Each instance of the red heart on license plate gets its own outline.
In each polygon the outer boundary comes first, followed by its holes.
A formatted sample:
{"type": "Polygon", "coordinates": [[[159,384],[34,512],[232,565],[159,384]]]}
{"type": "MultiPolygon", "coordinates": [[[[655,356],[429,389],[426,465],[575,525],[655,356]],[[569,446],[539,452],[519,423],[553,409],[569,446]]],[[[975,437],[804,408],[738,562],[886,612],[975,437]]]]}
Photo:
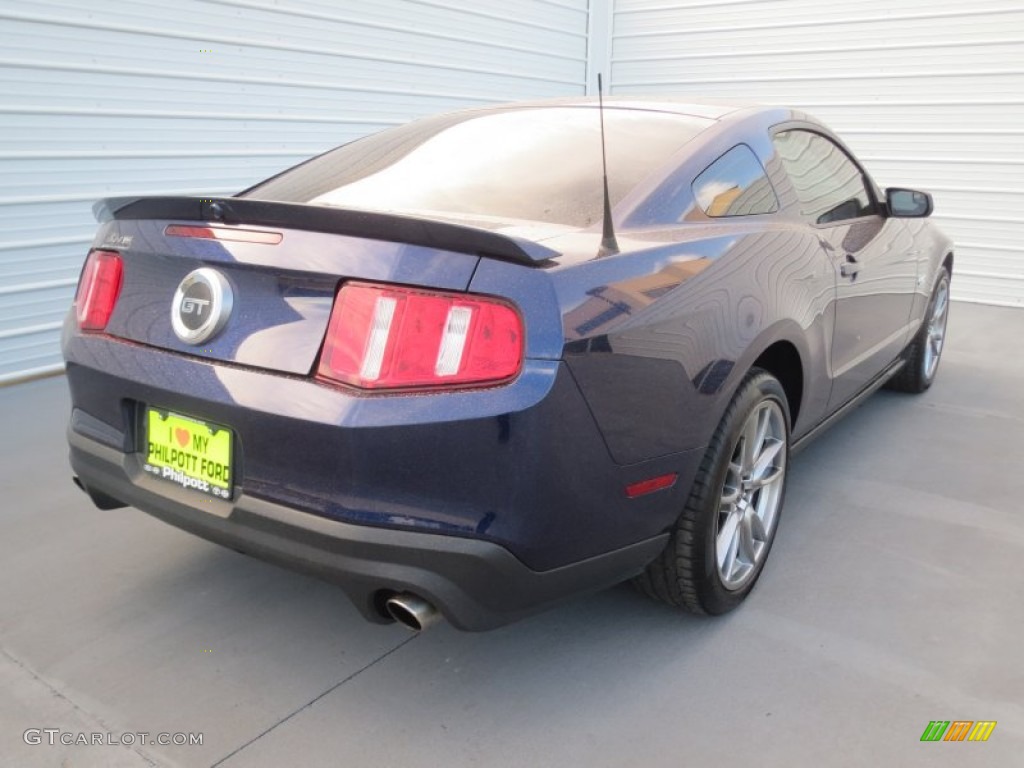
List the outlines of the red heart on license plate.
{"type": "Polygon", "coordinates": [[[189,443],[190,438],[190,434],[188,430],[181,428],[175,428],[175,436],[178,443],[183,447],[187,447],[189,443]]]}

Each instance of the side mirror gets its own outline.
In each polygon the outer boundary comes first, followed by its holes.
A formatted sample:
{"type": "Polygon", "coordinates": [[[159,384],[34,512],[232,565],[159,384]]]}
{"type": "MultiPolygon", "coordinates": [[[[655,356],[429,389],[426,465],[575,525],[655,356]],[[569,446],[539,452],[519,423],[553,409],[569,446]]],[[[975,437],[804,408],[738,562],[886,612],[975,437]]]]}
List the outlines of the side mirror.
{"type": "Polygon", "coordinates": [[[886,199],[889,215],[895,217],[911,217],[916,218],[930,216],[934,209],[934,204],[931,195],[925,192],[907,189],[895,188],[888,188],[886,192],[886,199]]]}

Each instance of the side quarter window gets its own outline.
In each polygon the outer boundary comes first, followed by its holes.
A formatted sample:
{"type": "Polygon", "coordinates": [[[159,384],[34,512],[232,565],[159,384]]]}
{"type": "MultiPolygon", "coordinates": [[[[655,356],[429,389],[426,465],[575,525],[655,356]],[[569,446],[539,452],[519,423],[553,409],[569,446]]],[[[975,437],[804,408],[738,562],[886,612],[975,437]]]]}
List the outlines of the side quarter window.
{"type": "Polygon", "coordinates": [[[863,174],[840,147],[822,135],[803,130],[790,130],[777,133],[773,140],[776,149],[799,200],[801,214],[820,225],[824,225],[875,214],[876,207],[863,174]]]}
{"type": "Polygon", "coordinates": [[[778,210],[778,199],[762,165],[751,149],[743,143],[729,150],[696,177],[692,186],[694,199],[708,217],[728,217],[770,213],[778,210]]]}

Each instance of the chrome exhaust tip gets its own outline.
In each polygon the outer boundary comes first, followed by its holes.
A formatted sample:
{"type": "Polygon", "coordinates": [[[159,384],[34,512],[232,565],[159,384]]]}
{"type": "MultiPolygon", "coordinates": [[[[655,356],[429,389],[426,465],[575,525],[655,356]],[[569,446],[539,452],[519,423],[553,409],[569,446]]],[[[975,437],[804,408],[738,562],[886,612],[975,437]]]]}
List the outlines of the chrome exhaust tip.
{"type": "Polygon", "coordinates": [[[389,598],[385,603],[385,608],[389,616],[399,623],[413,631],[419,632],[428,628],[440,619],[441,615],[433,605],[419,596],[409,593],[400,593],[389,598]]]}

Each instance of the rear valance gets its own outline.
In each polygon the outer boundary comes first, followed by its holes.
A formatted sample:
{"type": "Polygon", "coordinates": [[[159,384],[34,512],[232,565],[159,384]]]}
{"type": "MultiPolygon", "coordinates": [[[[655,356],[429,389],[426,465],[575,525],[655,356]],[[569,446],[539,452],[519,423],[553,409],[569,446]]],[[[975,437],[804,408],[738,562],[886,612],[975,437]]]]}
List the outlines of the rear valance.
{"type": "Polygon", "coordinates": [[[234,198],[155,197],[106,198],[95,203],[93,210],[98,221],[144,219],[219,222],[227,224],[251,224],[321,232],[389,241],[472,254],[532,266],[559,256],[558,252],[531,241],[487,230],[412,216],[314,205],[234,198]]]}

